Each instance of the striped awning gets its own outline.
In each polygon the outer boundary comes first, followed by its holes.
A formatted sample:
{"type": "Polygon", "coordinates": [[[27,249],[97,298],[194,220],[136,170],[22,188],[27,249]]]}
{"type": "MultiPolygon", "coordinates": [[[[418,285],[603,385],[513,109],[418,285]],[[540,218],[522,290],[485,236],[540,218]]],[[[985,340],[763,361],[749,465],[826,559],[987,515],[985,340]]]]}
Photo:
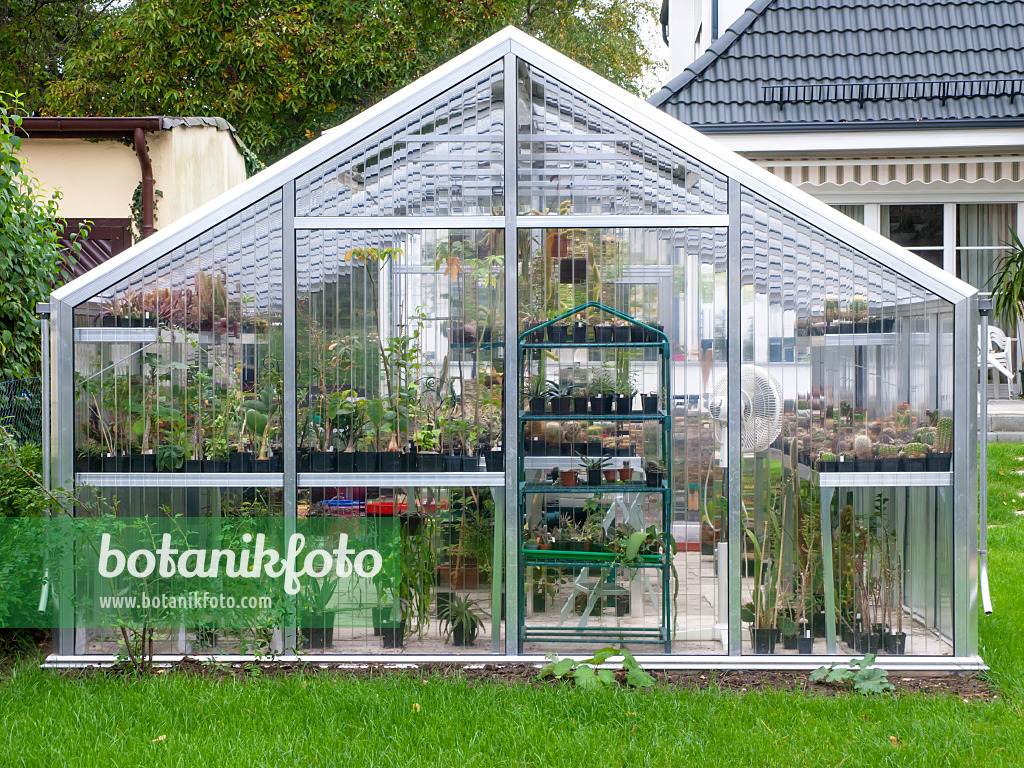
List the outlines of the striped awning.
{"type": "Polygon", "coordinates": [[[947,158],[914,160],[900,159],[873,159],[849,162],[832,160],[757,161],[759,165],[786,181],[800,186],[884,184],[980,182],[1021,181],[1024,173],[1024,157],[1004,157],[997,160],[974,158],[947,158]]]}

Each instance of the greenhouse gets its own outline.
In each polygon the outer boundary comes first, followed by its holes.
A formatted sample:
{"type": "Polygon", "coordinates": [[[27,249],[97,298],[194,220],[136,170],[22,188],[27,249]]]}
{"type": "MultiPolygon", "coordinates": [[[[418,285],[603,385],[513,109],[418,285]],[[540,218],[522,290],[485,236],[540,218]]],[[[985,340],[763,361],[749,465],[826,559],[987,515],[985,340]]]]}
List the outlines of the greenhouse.
{"type": "Polygon", "coordinates": [[[812,666],[872,651],[890,667],[978,669],[977,292],[970,287],[749,163],[522,33],[509,28],[53,294],[49,306],[50,483],[76,492],[75,518],[118,521],[91,562],[83,549],[66,553],[75,593],[59,603],[53,660],[112,659],[139,633],[154,655],[296,656],[341,660],[536,659],[626,645],[644,664],[708,667],[812,666]],[[157,556],[192,597],[163,611],[111,609],[111,598],[152,589],[157,556]],[[177,560],[145,547],[139,519],[150,536],[164,524],[191,542],[177,560]],[[300,578],[275,577],[295,545],[300,578]],[[110,562],[141,582],[112,581],[110,562]]]}

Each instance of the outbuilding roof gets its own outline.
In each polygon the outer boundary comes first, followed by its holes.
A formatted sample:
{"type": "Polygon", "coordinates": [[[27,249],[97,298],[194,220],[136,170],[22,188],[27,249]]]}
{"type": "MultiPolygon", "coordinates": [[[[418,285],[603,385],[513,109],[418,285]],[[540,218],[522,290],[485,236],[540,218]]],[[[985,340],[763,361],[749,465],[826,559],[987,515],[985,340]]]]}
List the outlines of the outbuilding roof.
{"type": "Polygon", "coordinates": [[[648,100],[699,131],[766,130],[785,125],[787,130],[829,124],[898,124],[902,127],[933,127],[937,122],[985,120],[987,124],[1024,120],[1024,4],[1018,0],[757,0],[705,53],[648,100]]]}

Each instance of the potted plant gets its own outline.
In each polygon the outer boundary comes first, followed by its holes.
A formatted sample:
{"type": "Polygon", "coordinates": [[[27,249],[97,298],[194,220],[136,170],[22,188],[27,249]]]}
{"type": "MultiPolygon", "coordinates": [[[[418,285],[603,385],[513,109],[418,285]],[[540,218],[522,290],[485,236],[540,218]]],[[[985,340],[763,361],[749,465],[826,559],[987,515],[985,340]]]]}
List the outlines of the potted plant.
{"type": "Polygon", "coordinates": [[[840,453],[838,458],[837,469],[840,472],[854,472],[856,468],[854,461],[853,453],[846,451],[840,453]]]}
{"type": "Polygon", "coordinates": [[[882,472],[894,472],[899,470],[900,466],[900,458],[901,446],[897,444],[880,444],[876,446],[876,470],[882,472]]]}
{"type": "Polygon", "coordinates": [[[568,341],[568,326],[563,324],[551,324],[553,325],[548,325],[546,329],[549,342],[553,344],[566,344],[568,341]]]}
{"type": "Polygon", "coordinates": [[[414,439],[418,452],[419,470],[423,472],[443,472],[443,465],[442,458],[438,451],[440,440],[441,428],[431,425],[424,425],[415,432],[414,439]]]}
{"type": "Polygon", "coordinates": [[[874,456],[873,446],[870,438],[865,435],[859,435],[855,437],[853,445],[853,454],[856,460],[856,469],[860,472],[874,472],[876,469],[876,464],[874,456]]]}
{"type": "Polygon", "coordinates": [[[611,375],[606,370],[598,370],[589,384],[588,390],[590,395],[591,414],[596,415],[609,415],[612,411],[613,396],[615,388],[611,375]]]}
{"type": "Polygon", "coordinates": [[[633,469],[625,459],[622,463],[618,471],[619,480],[624,483],[627,483],[631,481],[633,473],[633,469]]]}
{"type": "Polygon", "coordinates": [[[577,319],[570,326],[570,338],[572,343],[577,344],[584,344],[587,342],[588,332],[588,325],[581,320],[577,319]]]}
{"type": "Polygon", "coordinates": [[[547,382],[542,377],[536,376],[531,378],[528,384],[526,392],[526,397],[528,398],[529,412],[534,415],[541,415],[545,412],[547,401],[547,392],[554,386],[552,382],[547,382]]]}
{"type": "Polygon", "coordinates": [[[932,471],[949,471],[951,463],[953,421],[952,417],[943,417],[938,420],[936,428],[934,451],[927,456],[927,470],[932,471]]]}
{"type": "Polygon", "coordinates": [[[836,468],[836,457],[834,453],[827,451],[825,451],[819,454],[817,463],[818,471],[821,472],[834,472],[836,468]]]}
{"type": "Polygon", "coordinates": [[[605,456],[587,457],[581,455],[579,457],[587,475],[587,484],[593,486],[598,486],[602,484],[602,472],[610,460],[610,458],[605,456]]]}
{"type": "Polygon", "coordinates": [[[629,342],[630,338],[630,323],[621,319],[616,319],[612,321],[612,338],[614,343],[619,344],[624,344],[629,342]]]}
{"type": "Polygon", "coordinates": [[[925,459],[928,453],[928,448],[926,444],[913,442],[904,446],[903,451],[903,469],[906,471],[925,471],[925,459]]]}
{"type": "Polygon", "coordinates": [[[619,378],[616,388],[617,392],[615,399],[615,408],[617,413],[621,415],[628,415],[632,414],[632,404],[637,392],[637,388],[631,375],[624,375],[619,378]]]}
{"type": "Polygon", "coordinates": [[[571,398],[572,404],[572,409],[575,414],[584,415],[588,414],[589,394],[589,388],[581,385],[574,385],[574,393],[571,398]]]}
{"type": "Polygon", "coordinates": [[[644,469],[646,477],[646,483],[648,487],[652,487],[661,488],[665,478],[665,468],[659,461],[651,459],[646,461],[644,469]]]}
{"type": "Polygon", "coordinates": [[[467,596],[457,594],[453,594],[445,605],[439,607],[438,611],[439,627],[440,633],[445,642],[452,640],[455,646],[470,646],[474,644],[484,620],[488,615],[479,602],[467,596]]]}
{"type": "Polygon", "coordinates": [[[614,336],[612,324],[605,320],[594,325],[594,331],[595,343],[602,344],[612,344],[614,336]]]}
{"type": "Polygon", "coordinates": [[[641,406],[641,412],[646,415],[655,414],[658,412],[658,401],[659,397],[657,393],[640,394],[641,406]]]}
{"type": "Polygon", "coordinates": [[[302,639],[300,647],[322,649],[330,647],[333,642],[334,617],[335,611],[329,609],[329,604],[335,593],[337,586],[337,579],[328,577],[321,579],[312,579],[300,595],[299,606],[299,628],[302,639]]]}
{"type": "MultiPolygon", "coordinates": [[[[563,382],[558,383],[554,382],[548,382],[545,394],[547,398],[550,402],[553,415],[567,415],[570,413],[571,400],[571,394],[577,387],[571,383],[563,382]]],[[[533,401],[531,396],[531,411],[533,401]]]]}

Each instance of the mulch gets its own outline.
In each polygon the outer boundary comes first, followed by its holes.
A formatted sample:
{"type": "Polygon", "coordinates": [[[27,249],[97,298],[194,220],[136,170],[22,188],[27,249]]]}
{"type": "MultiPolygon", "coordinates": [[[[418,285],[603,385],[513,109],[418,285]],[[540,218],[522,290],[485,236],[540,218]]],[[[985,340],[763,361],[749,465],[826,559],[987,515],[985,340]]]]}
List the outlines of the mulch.
{"type": "MultiPolygon", "coordinates": [[[[445,679],[461,678],[469,684],[530,685],[561,685],[572,684],[551,679],[537,680],[537,666],[529,664],[478,664],[434,663],[400,666],[402,662],[383,664],[324,663],[315,661],[223,663],[185,657],[179,661],[153,670],[154,674],[199,677],[217,680],[242,679],[260,677],[279,679],[298,675],[322,677],[326,676],[365,681],[389,677],[445,679]]],[[[739,693],[776,690],[800,692],[812,696],[850,695],[849,691],[836,685],[810,681],[808,672],[772,671],[696,671],[650,670],[661,688],[688,690],[712,690],[739,693]]],[[[957,697],[967,701],[990,701],[999,698],[999,692],[980,674],[927,675],[895,672],[888,675],[897,695],[920,694],[957,697]]],[[[104,676],[134,675],[138,672],[126,661],[106,668],[61,669],[56,672],[63,676],[76,679],[104,676]]],[[[624,682],[625,672],[619,672],[620,682],[624,682]]]]}

